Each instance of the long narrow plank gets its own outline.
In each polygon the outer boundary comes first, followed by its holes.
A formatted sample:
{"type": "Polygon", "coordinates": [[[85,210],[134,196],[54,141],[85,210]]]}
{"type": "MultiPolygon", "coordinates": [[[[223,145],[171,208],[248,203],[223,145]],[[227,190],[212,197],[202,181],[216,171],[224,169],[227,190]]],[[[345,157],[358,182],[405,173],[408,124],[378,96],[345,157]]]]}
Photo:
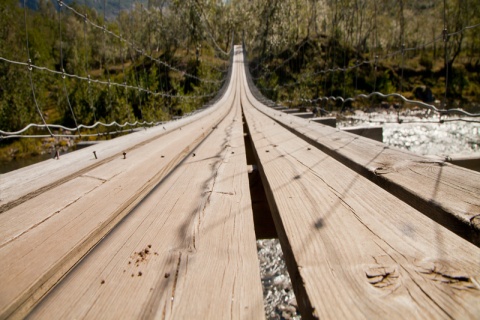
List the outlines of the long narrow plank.
{"type": "Polygon", "coordinates": [[[95,190],[105,182],[102,180],[90,177],[79,177],[65,183],[61,190],[51,190],[45,193],[45,194],[4,213],[0,217],[0,248],[5,246],[9,243],[20,237],[24,234],[55,216],[79,200],[95,190]],[[35,212],[32,212],[32,208],[35,208],[35,212]]]}
{"type": "Polygon", "coordinates": [[[480,247],[480,173],[447,163],[416,155],[410,152],[388,147],[380,143],[306,120],[276,111],[263,105],[248,90],[247,98],[257,109],[328,154],[361,174],[449,229],[480,247]]]}
{"type": "Polygon", "coordinates": [[[191,156],[183,163],[163,182],[48,295],[29,317],[34,319],[67,318],[160,318],[183,319],[258,319],[264,316],[258,261],[256,253],[253,221],[248,189],[248,180],[240,109],[238,101],[230,116],[194,151],[196,157],[191,156]]]}
{"type": "Polygon", "coordinates": [[[13,233],[9,228],[1,236],[3,245],[0,250],[0,317],[22,317],[94,246],[120,221],[194,148],[205,138],[228,113],[228,101],[233,101],[230,88],[225,99],[212,117],[206,117],[182,127],[175,134],[162,136],[143,144],[127,155],[127,160],[120,155],[89,172],[83,172],[81,177],[71,181],[74,187],[62,184],[27,201],[0,215],[0,225],[12,225],[19,216],[22,224],[16,227],[13,233]],[[101,184],[92,191],[79,196],[69,195],[72,200],[69,205],[63,206],[64,200],[59,198],[59,204],[51,205],[51,197],[60,196],[68,192],[83,188],[76,184],[83,184],[86,179],[97,179],[101,184]],[[50,204],[47,208],[37,208],[43,200],[50,204]]]}
{"type": "MultiPolygon", "coordinates": [[[[8,242],[29,231],[34,227],[38,227],[47,220],[65,210],[82,199],[86,195],[108,181],[105,191],[112,193],[111,188],[117,188],[121,181],[127,181],[133,177],[139,176],[138,168],[142,169],[151,165],[152,161],[157,161],[155,171],[164,167],[170,168],[176,164],[179,160],[178,154],[182,153],[182,147],[187,146],[188,140],[197,133],[198,127],[186,127],[185,136],[181,135],[166,136],[146,145],[137,152],[128,155],[128,159],[124,160],[120,156],[108,163],[94,169],[73,180],[67,182],[61,186],[48,191],[0,215],[0,233],[3,240],[0,244],[2,248],[8,242]],[[112,187],[112,180],[115,181],[112,187]]],[[[132,184],[131,189],[125,191],[134,193],[135,189],[132,184]]],[[[189,148],[183,151],[184,155],[189,152],[189,148]]],[[[73,206],[72,210],[78,210],[77,206],[73,206]]]]}
{"type": "Polygon", "coordinates": [[[278,233],[287,258],[287,262],[303,318],[348,319],[369,319],[378,318],[401,319],[428,319],[477,318],[480,313],[480,249],[449,231],[365,178],[298,137],[254,108],[242,92],[242,105],[263,176],[278,233]]]}

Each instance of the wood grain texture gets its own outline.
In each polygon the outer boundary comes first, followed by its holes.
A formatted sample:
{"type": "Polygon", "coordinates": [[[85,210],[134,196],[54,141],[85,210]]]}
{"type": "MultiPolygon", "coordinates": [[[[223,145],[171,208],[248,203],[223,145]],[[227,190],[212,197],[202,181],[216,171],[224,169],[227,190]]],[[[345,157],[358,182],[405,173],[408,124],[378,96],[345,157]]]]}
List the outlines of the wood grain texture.
{"type": "MultiPolygon", "coordinates": [[[[80,171],[61,179],[61,183],[54,182],[51,188],[39,187],[41,192],[35,193],[31,199],[20,202],[0,215],[1,234],[0,261],[0,318],[10,317],[23,318],[43,296],[108,233],[162,180],[197,146],[207,137],[227,114],[234,97],[231,93],[233,89],[229,88],[225,97],[218,105],[212,107],[215,111],[179,128],[172,134],[161,134],[157,137],[145,140],[141,139],[139,144],[131,147],[126,159],[120,154],[111,156],[108,160],[93,167],[80,167],[80,171]]],[[[36,166],[39,177],[43,177],[54,169],[47,162],[45,171],[41,170],[41,165],[36,166]]],[[[20,186],[27,180],[35,181],[30,178],[20,182],[20,186]]]]}
{"type": "Polygon", "coordinates": [[[77,168],[55,171],[60,161],[37,165],[38,178],[20,178],[18,185],[3,179],[0,184],[9,195],[0,215],[0,318],[86,318],[255,319],[264,317],[240,109],[244,111],[268,200],[285,254],[303,318],[476,319],[480,314],[480,249],[426,216],[431,216],[474,243],[479,221],[479,184],[476,173],[434,160],[387,148],[376,142],[315,124],[268,108],[256,100],[248,88],[241,51],[237,46],[231,83],[224,98],[205,114],[177,127],[130,141],[126,160],[120,154],[118,145],[112,143],[109,157],[99,161],[81,159],[77,168]]]}
{"type": "Polygon", "coordinates": [[[419,156],[407,151],[389,147],[379,142],[315,123],[274,110],[261,104],[250,93],[247,100],[269,118],[286,128],[337,160],[354,170],[452,231],[480,247],[480,173],[476,172],[441,161],[419,156]]]}
{"type": "Polygon", "coordinates": [[[285,128],[276,121],[257,110],[258,106],[243,80],[242,105],[264,180],[278,233],[286,256],[288,265],[303,318],[350,319],[476,319],[480,314],[480,249],[451,232],[363,176],[347,167],[285,128]]]}
{"type": "Polygon", "coordinates": [[[234,107],[228,116],[192,154],[149,194],[147,198],[84,259],[35,309],[29,317],[35,319],[68,318],[100,318],[117,319],[121,318],[214,319],[260,319],[264,317],[262,294],[252,215],[239,96],[235,96],[234,107]]]}

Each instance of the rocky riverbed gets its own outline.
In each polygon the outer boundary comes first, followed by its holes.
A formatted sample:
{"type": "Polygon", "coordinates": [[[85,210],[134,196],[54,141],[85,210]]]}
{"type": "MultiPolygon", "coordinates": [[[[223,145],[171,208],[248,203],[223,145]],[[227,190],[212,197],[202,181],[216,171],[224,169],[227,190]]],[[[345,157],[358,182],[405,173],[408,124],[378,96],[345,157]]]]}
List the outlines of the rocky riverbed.
{"type": "Polygon", "coordinates": [[[265,311],[267,319],[301,319],[297,309],[298,305],[293,291],[292,286],[283,255],[283,253],[278,239],[257,240],[257,249],[259,257],[265,307],[265,311]]]}

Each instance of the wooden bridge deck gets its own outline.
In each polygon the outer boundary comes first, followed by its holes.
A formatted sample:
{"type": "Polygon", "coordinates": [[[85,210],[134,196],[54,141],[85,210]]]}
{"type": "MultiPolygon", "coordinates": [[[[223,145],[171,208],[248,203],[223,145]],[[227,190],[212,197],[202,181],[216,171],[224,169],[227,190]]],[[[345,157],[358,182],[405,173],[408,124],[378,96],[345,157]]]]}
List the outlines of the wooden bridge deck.
{"type": "Polygon", "coordinates": [[[263,303],[248,177],[244,133],[251,142],[276,229],[284,251],[303,318],[451,318],[474,319],[480,317],[480,173],[389,148],[380,143],[278,111],[259,102],[257,92],[249,84],[241,48],[236,46],[231,81],[225,95],[214,105],[193,116],[84,149],[63,157],[0,176],[0,318],[196,318],[229,318],[256,319],[264,317],[263,303]],[[94,149],[100,159],[93,158],[94,149]]]}

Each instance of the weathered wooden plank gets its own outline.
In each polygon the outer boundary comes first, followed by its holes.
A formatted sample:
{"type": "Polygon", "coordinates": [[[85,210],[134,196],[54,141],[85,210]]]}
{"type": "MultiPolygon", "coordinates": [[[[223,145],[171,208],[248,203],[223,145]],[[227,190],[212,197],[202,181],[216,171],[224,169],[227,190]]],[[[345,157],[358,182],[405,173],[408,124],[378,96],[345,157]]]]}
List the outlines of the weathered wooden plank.
{"type": "Polygon", "coordinates": [[[287,128],[310,143],[369,179],[434,220],[478,246],[480,242],[480,174],[448,163],[419,156],[407,151],[389,147],[381,143],[336,129],[321,125],[268,108],[257,101],[250,99],[256,108],[281,125],[287,128]]]}
{"type": "MultiPolygon", "coordinates": [[[[0,239],[7,239],[0,250],[0,317],[22,317],[94,246],[146,196],[183,158],[206,137],[226,115],[228,111],[228,101],[233,101],[232,88],[218,106],[213,108],[216,112],[178,128],[175,134],[167,135],[161,134],[155,138],[143,140],[137,145],[131,147],[126,159],[120,154],[114,154],[108,161],[102,162],[97,166],[89,166],[72,175],[78,177],[73,180],[69,178],[47,191],[43,191],[31,199],[15,206],[9,211],[0,214],[0,224],[12,224],[11,220],[20,209],[29,214],[22,215],[22,223],[12,232],[7,229],[5,235],[0,235],[0,239]],[[93,192],[85,192],[77,197],[77,194],[68,194],[71,203],[62,207],[61,201],[41,210],[37,210],[38,202],[45,198],[65,195],[73,188],[81,189],[85,179],[92,179],[101,182],[93,192]],[[71,181],[71,187],[66,188],[66,181],[71,181]]],[[[47,163],[47,170],[43,171],[36,167],[40,177],[52,170],[51,165],[47,163]]]]}
{"type": "Polygon", "coordinates": [[[380,318],[398,319],[413,318],[476,318],[480,313],[480,249],[449,231],[391,194],[302,139],[257,110],[252,105],[253,98],[248,91],[242,93],[242,104],[258,159],[278,232],[284,250],[303,318],[365,319],[380,318]]]}
{"type": "Polygon", "coordinates": [[[0,248],[3,247],[39,225],[44,223],[96,189],[105,182],[98,179],[87,177],[78,177],[76,179],[66,182],[60,190],[51,190],[33,199],[28,203],[24,203],[2,214],[0,218],[0,248]],[[31,212],[33,207],[36,212],[31,212]]]}
{"type": "Polygon", "coordinates": [[[39,304],[29,317],[42,319],[59,318],[117,318],[226,319],[258,319],[264,317],[262,294],[249,191],[242,122],[238,95],[235,107],[225,121],[218,125],[216,130],[177,168],[107,237],[39,304]]]}

